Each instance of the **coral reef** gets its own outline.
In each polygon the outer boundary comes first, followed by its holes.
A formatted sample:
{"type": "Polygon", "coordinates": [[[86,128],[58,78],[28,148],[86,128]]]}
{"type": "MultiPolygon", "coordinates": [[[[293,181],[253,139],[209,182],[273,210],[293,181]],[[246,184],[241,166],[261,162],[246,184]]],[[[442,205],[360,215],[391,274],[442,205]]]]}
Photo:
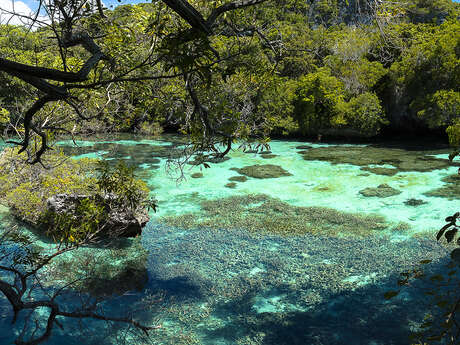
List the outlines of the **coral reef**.
{"type": "Polygon", "coordinates": [[[386,229],[389,225],[383,217],[375,215],[365,215],[342,212],[330,208],[320,207],[297,207],[262,194],[255,195],[235,196],[221,199],[205,201],[201,203],[203,214],[188,214],[176,217],[164,217],[161,222],[183,228],[208,228],[212,229],[221,228],[242,229],[258,233],[268,233],[289,236],[305,234],[321,234],[329,236],[347,235],[364,236],[386,229]]]}
{"type": "Polygon", "coordinates": [[[121,295],[129,291],[134,290],[141,291],[148,281],[147,264],[148,252],[142,247],[140,237],[133,239],[120,239],[116,241],[112,241],[110,248],[80,248],[73,252],[71,256],[61,256],[48,268],[47,274],[50,280],[49,284],[54,284],[56,280],[66,283],[74,282],[73,287],[83,292],[88,292],[95,296],[109,296],[114,294],[121,295]]]}

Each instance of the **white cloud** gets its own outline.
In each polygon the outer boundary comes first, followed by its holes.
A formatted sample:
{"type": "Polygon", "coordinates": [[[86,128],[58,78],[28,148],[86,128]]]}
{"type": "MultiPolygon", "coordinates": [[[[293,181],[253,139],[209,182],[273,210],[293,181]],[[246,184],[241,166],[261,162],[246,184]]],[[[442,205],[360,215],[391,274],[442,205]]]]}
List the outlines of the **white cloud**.
{"type": "MultiPolygon", "coordinates": [[[[35,12],[25,3],[21,1],[13,0],[0,0],[0,24],[21,25],[30,25],[31,20],[20,16],[24,16],[33,17],[35,12]]],[[[44,19],[46,22],[46,17],[40,16],[36,19],[43,21],[44,19]]]]}

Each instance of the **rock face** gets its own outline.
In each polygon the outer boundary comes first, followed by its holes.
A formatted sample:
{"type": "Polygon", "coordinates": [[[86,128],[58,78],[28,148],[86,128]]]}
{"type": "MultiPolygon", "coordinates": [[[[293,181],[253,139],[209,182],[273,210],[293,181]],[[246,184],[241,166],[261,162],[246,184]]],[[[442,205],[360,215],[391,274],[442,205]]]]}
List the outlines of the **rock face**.
{"type": "MultiPolygon", "coordinates": [[[[113,201],[117,198],[113,195],[107,195],[102,198],[103,204],[107,210],[107,217],[104,229],[101,234],[101,237],[105,238],[124,237],[134,237],[141,234],[143,228],[150,219],[146,208],[134,212],[127,207],[113,207],[113,201]]],[[[57,194],[47,200],[47,210],[56,214],[67,214],[71,216],[78,217],[77,208],[83,200],[95,198],[93,196],[74,194],[57,194]]]]}

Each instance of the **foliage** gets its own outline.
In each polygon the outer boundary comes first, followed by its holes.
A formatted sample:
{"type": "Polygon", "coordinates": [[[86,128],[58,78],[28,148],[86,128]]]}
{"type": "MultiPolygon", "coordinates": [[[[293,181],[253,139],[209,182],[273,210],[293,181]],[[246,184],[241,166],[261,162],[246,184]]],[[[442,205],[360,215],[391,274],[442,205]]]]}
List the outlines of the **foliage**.
{"type": "Polygon", "coordinates": [[[136,178],[134,174],[134,169],[120,162],[114,167],[105,162],[96,162],[85,158],[78,161],[66,158],[63,154],[59,152],[47,155],[45,163],[49,165],[48,169],[39,165],[24,164],[24,154],[18,154],[18,148],[6,148],[0,157],[0,201],[10,207],[17,217],[34,225],[43,227],[56,241],[70,245],[74,242],[79,242],[89,236],[98,232],[105,224],[110,209],[120,207],[130,210],[133,214],[145,208],[156,208],[156,201],[149,197],[149,190],[144,182],[136,178]],[[47,209],[47,200],[56,194],[87,195],[88,197],[78,204],[73,214],[55,214],[47,209]]]}
{"type": "Polygon", "coordinates": [[[119,207],[129,208],[134,213],[140,209],[146,208],[149,209],[151,208],[155,210],[156,206],[154,199],[149,198],[149,190],[145,182],[135,177],[134,171],[134,167],[127,166],[124,161],[119,161],[114,168],[106,161],[99,161],[96,170],[96,184],[98,188],[98,192],[102,195],[116,195],[115,201],[119,207]]]}
{"type": "Polygon", "coordinates": [[[456,147],[458,148],[460,145],[460,119],[457,119],[454,123],[447,128],[447,130],[446,130],[449,137],[449,141],[451,145],[451,146],[456,147]]]}
{"type": "Polygon", "coordinates": [[[342,82],[330,74],[328,69],[323,68],[314,73],[309,74],[299,79],[299,86],[296,91],[296,95],[294,113],[297,120],[299,121],[300,129],[304,134],[309,134],[314,133],[321,129],[328,128],[331,124],[331,122],[335,116],[339,115],[339,107],[344,101],[344,87],[342,82]]]}
{"type": "Polygon", "coordinates": [[[49,154],[44,163],[48,165],[48,169],[40,165],[33,165],[23,164],[26,158],[25,153],[19,154],[17,148],[7,148],[1,153],[0,160],[0,189],[1,201],[13,209],[20,219],[36,224],[46,210],[46,203],[47,199],[56,194],[64,193],[69,194],[86,194],[92,191],[96,181],[90,173],[94,166],[94,162],[87,159],[83,159],[78,161],[68,159],[60,152],[49,154]]]}
{"type": "Polygon", "coordinates": [[[0,108],[0,132],[10,121],[9,115],[9,111],[1,107],[0,108]]]}
{"type": "Polygon", "coordinates": [[[459,95],[458,97],[459,74],[458,36],[456,34],[460,28],[458,20],[450,20],[439,26],[427,25],[421,25],[414,27],[411,45],[403,51],[400,61],[395,62],[391,67],[391,78],[404,95],[404,102],[409,105],[409,111],[419,115],[431,128],[448,127],[458,115],[459,95]]]}
{"type": "Polygon", "coordinates": [[[370,92],[366,92],[350,99],[350,101],[344,104],[342,119],[338,122],[348,125],[357,130],[365,136],[374,136],[379,133],[382,126],[389,123],[385,118],[385,114],[378,97],[375,93],[370,92]]]}

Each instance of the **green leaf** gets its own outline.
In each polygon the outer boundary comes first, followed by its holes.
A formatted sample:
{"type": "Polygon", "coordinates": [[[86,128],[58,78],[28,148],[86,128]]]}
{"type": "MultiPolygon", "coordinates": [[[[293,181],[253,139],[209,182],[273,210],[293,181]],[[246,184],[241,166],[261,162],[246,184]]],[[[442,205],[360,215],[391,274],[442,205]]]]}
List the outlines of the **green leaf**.
{"type": "Polygon", "coordinates": [[[458,229],[456,228],[454,228],[450,230],[445,233],[445,237],[448,243],[449,243],[454,239],[455,235],[458,231],[458,229]]]}
{"type": "Polygon", "coordinates": [[[443,235],[446,229],[447,229],[451,226],[450,222],[449,224],[447,224],[442,228],[438,232],[436,237],[439,242],[440,239],[443,235]]]}

